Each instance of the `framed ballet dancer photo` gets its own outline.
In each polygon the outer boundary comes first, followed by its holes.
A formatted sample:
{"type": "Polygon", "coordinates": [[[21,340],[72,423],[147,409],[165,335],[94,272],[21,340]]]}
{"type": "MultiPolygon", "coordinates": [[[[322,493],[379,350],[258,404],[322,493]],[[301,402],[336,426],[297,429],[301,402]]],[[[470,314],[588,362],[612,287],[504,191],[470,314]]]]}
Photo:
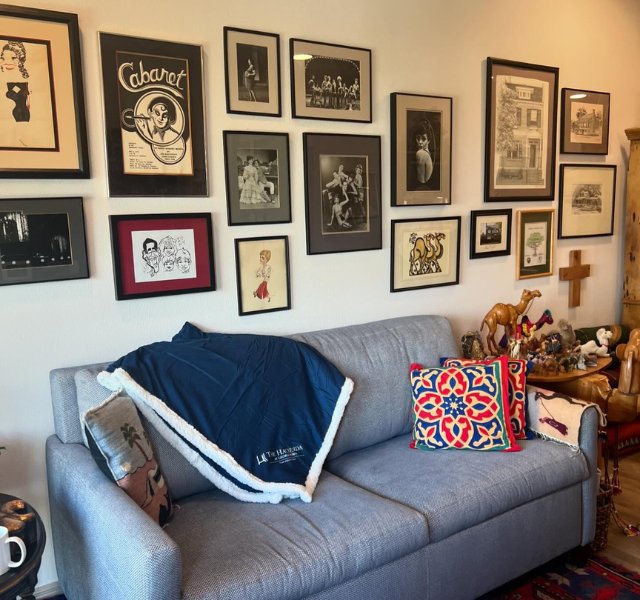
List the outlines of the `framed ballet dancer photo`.
{"type": "Polygon", "coordinates": [[[141,196],[146,197],[163,196],[174,197],[207,195],[207,180],[202,61],[201,46],[103,33],[99,33],[103,88],[109,197],[141,196]]]}
{"type": "Polygon", "coordinates": [[[90,178],[78,19],[76,14],[4,5],[0,6],[0,178],[90,178]]]}

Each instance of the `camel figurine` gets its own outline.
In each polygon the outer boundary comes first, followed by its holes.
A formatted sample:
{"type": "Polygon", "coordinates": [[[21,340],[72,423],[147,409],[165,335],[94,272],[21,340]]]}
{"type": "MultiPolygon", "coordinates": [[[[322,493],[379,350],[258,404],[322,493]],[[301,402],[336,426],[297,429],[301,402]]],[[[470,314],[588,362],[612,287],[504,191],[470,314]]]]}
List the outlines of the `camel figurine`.
{"type": "MultiPolygon", "coordinates": [[[[527,315],[522,315],[520,322],[516,326],[515,340],[521,340],[523,339],[527,340],[533,336],[535,332],[539,330],[543,326],[547,324],[553,324],[554,322],[551,311],[547,308],[536,322],[532,322],[527,315]]],[[[506,334],[500,339],[499,346],[502,348],[507,348],[510,344],[506,334]]]]}
{"type": "Polygon", "coordinates": [[[524,289],[521,296],[520,302],[516,305],[501,303],[497,303],[488,311],[483,320],[479,331],[486,325],[488,329],[488,333],[486,337],[487,344],[487,348],[490,353],[499,354],[500,352],[495,340],[495,336],[498,325],[502,325],[508,338],[514,336],[516,331],[518,317],[525,313],[533,299],[541,296],[540,290],[530,290],[524,289]]]}

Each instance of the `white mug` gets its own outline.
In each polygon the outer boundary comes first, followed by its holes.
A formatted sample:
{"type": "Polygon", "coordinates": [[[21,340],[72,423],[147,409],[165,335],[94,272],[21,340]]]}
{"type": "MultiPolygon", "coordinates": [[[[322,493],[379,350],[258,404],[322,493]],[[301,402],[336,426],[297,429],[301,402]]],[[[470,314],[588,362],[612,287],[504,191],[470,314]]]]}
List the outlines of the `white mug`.
{"type": "Polygon", "coordinates": [[[18,537],[10,536],[7,528],[3,526],[0,526],[0,575],[6,573],[10,567],[18,567],[23,563],[26,557],[26,548],[23,540],[18,537]],[[14,543],[18,545],[21,551],[21,558],[17,561],[11,561],[10,550],[10,543],[14,543]]]}

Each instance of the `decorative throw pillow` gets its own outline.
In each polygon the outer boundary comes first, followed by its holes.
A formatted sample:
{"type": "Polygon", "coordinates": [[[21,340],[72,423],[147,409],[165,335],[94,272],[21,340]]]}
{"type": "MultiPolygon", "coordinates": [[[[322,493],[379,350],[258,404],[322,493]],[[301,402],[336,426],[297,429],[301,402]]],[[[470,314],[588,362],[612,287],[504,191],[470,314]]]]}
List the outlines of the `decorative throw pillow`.
{"type": "MultiPolygon", "coordinates": [[[[507,358],[508,368],[508,389],[510,416],[510,420],[515,439],[527,439],[526,424],[526,384],[527,364],[525,360],[517,359],[507,358]]],[[[473,364],[486,364],[496,359],[482,360],[478,360],[459,358],[443,358],[441,361],[444,367],[454,366],[458,367],[473,364]]]]}
{"type": "Polygon", "coordinates": [[[173,506],[164,478],[156,461],[145,430],[142,425],[136,408],[131,398],[123,394],[115,393],[99,406],[88,410],[82,415],[88,447],[101,470],[121,488],[152,518],[163,527],[172,516],[173,506]]]}
{"type": "Polygon", "coordinates": [[[410,379],[412,388],[414,421],[412,446],[425,450],[440,449],[466,449],[488,451],[520,451],[511,429],[508,401],[507,364],[505,356],[485,364],[476,364],[459,367],[439,367],[425,368],[414,363],[410,368],[410,379]]]}

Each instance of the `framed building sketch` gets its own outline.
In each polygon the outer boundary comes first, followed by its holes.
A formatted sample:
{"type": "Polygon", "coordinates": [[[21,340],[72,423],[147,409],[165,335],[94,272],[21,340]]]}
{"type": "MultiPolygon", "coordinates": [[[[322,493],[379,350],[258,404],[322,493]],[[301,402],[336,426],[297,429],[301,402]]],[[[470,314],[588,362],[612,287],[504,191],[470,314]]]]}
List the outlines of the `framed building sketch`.
{"type": "Polygon", "coordinates": [[[276,236],[274,237],[259,237],[239,239],[235,240],[238,305],[240,316],[291,309],[288,242],[288,236],[276,236]]]}
{"type": "Polygon", "coordinates": [[[290,175],[289,170],[289,137],[287,133],[278,133],[235,131],[223,131],[228,217],[228,225],[236,225],[277,223],[291,223],[290,175]]]}
{"type": "Polygon", "coordinates": [[[6,285],[89,278],[82,198],[78,197],[64,198],[10,199],[0,199],[0,285],[6,285]]]}
{"type": "Polygon", "coordinates": [[[508,256],[511,252],[511,229],[512,209],[498,209],[496,210],[487,210],[471,211],[470,218],[470,259],[485,258],[500,256],[508,256]]]}
{"type": "Polygon", "coordinates": [[[391,93],[391,206],[438,205],[451,203],[452,109],[452,98],[411,94],[391,93]]]}
{"type": "Polygon", "coordinates": [[[460,244],[460,231],[461,217],[455,217],[391,220],[391,292],[404,291],[439,286],[459,284],[460,244]]]}
{"type": "Polygon", "coordinates": [[[381,141],[379,136],[303,133],[307,238],[307,254],[315,254],[378,249],[382,248],[381,212],[381,141]]]}
{"type": "Polygon", "coordinates": [[[615,206],[616,165],[561,164],[560,171],[558,238],[568,238],[608,236],[613,234],[615,206]]]}
{"type": "Polygon", "coordinates": [[[299,39],[290,39],[290,57],[292,108],[292,117],[299,118],[350,121],[371,123],[372,117],[371,50],[299,39]]]}
{"type": "Polygon", "coordinates": [[[1,4],[0,9],[0,135],[0,178],[86,178],[90,177],[78,20],[75,14],[12,6],[1,4]]]}
{"type": "Polygon", "coordinates": [[[552,200],[554,195],[556,148],[556,111],[558,92],[557,84],[559,72],[558,68],[498,59],[489,57],[487,61],[486,90],[485,170],[485,201],[552,200]]]}
{"type": "Polygon", "coordinates": [[[553,271],[553,231],[554,209],[541,209],[521,210],[517,212],[517,248],[516,275],[517,279],[524,279],[551,275],[553,271]]]}
{"type": "Polygon", "coordinates": [[[250,114],[266,116],[281,116],[280,39],[279,35],[275,34],[228,27],[224,27],[225,68],[227,113],[250,114]]]}
{"type": "Polygon", "coordinates": [[[211,213],[182,213],[171,214],[110,215],[110,222],[116,299],[121,300],[208,291],[215,290],[211,213]]]}
{"type": "Polygon", "coordinates": [[[101,33],[100,40],[106,136],[109,195],[113,197],[126,196],[207,196],[207,182],[201,46],[101,33]]]}
{"type": "Polygon", "coordinates": [[[610,93],[563,88],[561,96],[561,153],[604,155],[608,154],[610,99],[610,93]]]}

